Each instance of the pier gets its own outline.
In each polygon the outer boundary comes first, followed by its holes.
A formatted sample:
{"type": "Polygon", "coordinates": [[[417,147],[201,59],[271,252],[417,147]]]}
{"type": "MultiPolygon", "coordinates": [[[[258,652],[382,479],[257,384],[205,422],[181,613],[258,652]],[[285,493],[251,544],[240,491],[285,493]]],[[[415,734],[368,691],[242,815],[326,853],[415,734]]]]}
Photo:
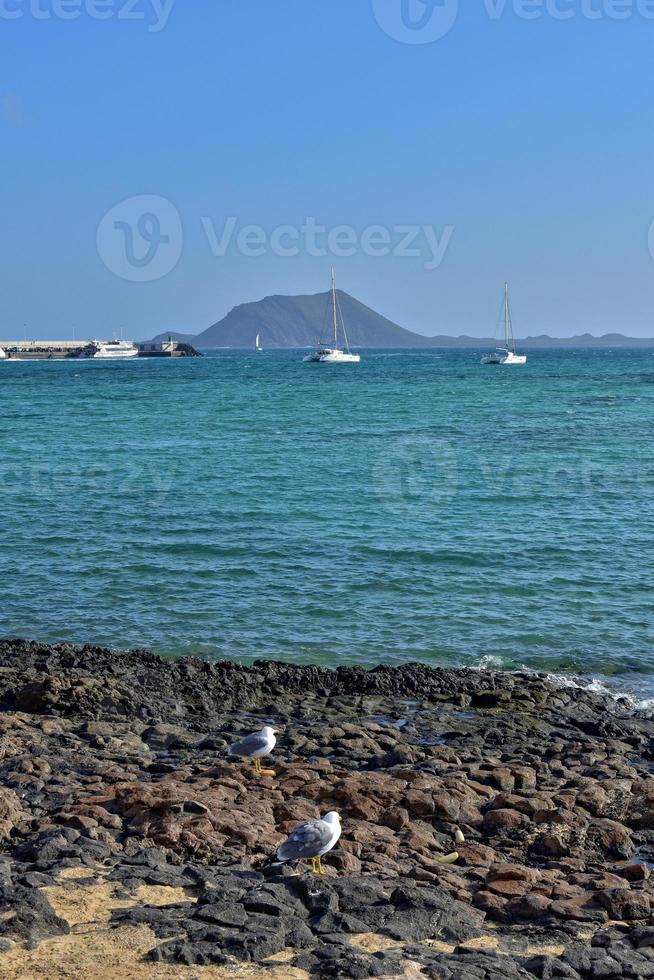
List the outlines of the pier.
{"type": "Polygon", "coordinates": [[[0,347],[5,352],[7,359],[35,359],[40,360],[74,358],[81,357],[84,349],[89,346],[90,341],[0,341],[0,347]]]}
{"type": "MultiPolygon", "coordinates": [[[[0,341],[0,349],[4,351],[7,360],[35,360],[80,359],[92,358],[97,341],[89,340],[67,341],[40,341],[0,341]]],[[[157,343],[148,342],[137,343],[138,357],[159,358],[186,357],[202,356],[189,344],[171,340],[157,343]]]]}
{"type": "Polygon", "coordinates": [[[164,342],[147,342],[137,344],[139,351],[139,357],[193,357],[202,356],[193,346],[187,343],[178,342],[171,339],[164,342]]]}

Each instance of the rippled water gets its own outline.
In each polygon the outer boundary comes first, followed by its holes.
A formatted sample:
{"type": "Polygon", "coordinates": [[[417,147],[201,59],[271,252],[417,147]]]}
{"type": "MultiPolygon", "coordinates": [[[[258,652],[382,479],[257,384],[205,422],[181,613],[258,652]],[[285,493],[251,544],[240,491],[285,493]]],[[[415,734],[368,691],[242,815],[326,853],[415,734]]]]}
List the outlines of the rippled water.
{"type": "Polygon", "coordinates": [[[642,690],[653,687],[652,548],[654,533],[654,355],[645,351],[534,352],[526,369],[482,367],[473,352],[366,352],[360,367],[303,365],[299,353],[221,353],[196,360],[111,362],[0,363],[4,532],[0,560],[0,633],[54,639],[151,646],[163,652],[235,657],[275,656],[302,661],[369,663],[421,659],[436,663],[521,665],[613,675],[642,690]]]}

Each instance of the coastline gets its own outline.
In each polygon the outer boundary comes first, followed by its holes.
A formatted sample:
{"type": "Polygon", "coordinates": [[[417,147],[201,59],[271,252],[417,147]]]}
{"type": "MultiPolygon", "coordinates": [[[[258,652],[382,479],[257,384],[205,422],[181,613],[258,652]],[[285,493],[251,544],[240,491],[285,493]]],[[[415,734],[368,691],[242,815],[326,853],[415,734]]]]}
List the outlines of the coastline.
{"type": "Polygon", "coordinates": [[[88,935],[104,943],[102,977],[258,976],[301,977],[427,976],[448,978],[654,976],[654,740],[651,721],[629,711],[627,703],[532,672],[436,668],[414,663],[373,668],[297,666],[269,661],[241,664],[162,659],[149,652],[0,640],[0,887],[7,914],[0,919],[0,977],[65,977],[89,971],[88,935]],[[261,865],[296,822],[337,808],[344,825],[338,848],[325,858],[326,878],[267,871],[261,865]],[[275,779],[255,779],[247,762],[227,761],[226,746],[269,720],[281,730],[274,759],[275,779]]]}

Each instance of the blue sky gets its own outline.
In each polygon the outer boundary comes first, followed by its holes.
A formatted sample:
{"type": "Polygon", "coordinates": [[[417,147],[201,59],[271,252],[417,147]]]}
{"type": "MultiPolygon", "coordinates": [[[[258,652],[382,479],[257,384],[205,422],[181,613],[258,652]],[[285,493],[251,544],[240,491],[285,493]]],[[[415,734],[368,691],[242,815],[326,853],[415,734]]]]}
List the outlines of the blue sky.
{"type": "MultiPolygon", "coordinates": [[[[1,141],[0,338],[98,336],[120,331],[138,339],[169,329],[197,333],[240,303],[274,293],[315,292],[326,288],[332,262],[342,288],[408,328],[427,334],[492,334],[504,279],[510,280],[518,334],[620,331],[635,336],[654,336],[654,263],[647,239],[654,216],[654,134],[651,84],[654,55],[654,5],[640,0],[549,0],[520,7],[519,0],[463,0],[451,30],[430,43],[407,43],[393,35],[419,36],[398,18],[402,0],[130,0],[0,0],[0,137],[1,141]],[[308,247],[303,227],[307,217],[326,229],[319,247],[308,247]],[[215,255],[228,218],[234,233],[215,255]],[[127,235],[137,263],[126,263],[127,235]],[[329,230],[342,244],[334,255],[329,230]],[[247,239],[246,225],[260,229],[247,239]]],[[[405,0],[415,21],[429,12],[422,0],[405,0]]]]}

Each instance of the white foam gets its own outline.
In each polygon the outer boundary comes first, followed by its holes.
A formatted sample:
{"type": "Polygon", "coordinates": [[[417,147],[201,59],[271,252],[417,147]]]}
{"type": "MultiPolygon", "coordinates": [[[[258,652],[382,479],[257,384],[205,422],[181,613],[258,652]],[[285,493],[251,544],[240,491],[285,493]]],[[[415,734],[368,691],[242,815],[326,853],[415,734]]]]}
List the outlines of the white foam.
{"type": "Polygon", "coordinates": [[[477,663],[471,666],[474,669],[484,670],[499,669],[503,669],[504,665],[503,659],[500,656],[487,654],[481,657],[477,663]]]}
{"type": "Polygon", "coordinates": [[[590,692],[616,700],[625,701],[631,709],[640,713],[650,714],[654,713],[654,697],[646,698],[641,698],[632,691],[622,690],[617,687],[617,681],[602,677],[594,676],[588,678],[578,675],[554,674],[548,674],[549,679],[561,686],[590,692]]]}
{"type": "Polygon", "coordinates": [[[525,673],[546,674],[550,682],[562,688],[568,688],[585,691],[607,697],[612,700],[625,702],[629,709],[649,717],[654,717],[654,697],[643,697],[632,690],[626,690],[618,686],[622,682],[617,678],[610,678],[599,676],[587,676],[575,674],[554,673],[524,665],[517,668],[513,665],[510,669],[505,666],[502,657],[495,655],[483,655],[477,663],[472,665],[472,669],[481,670],[492,670],[505,669],[512,673],[518,672],[525,673]]]}

